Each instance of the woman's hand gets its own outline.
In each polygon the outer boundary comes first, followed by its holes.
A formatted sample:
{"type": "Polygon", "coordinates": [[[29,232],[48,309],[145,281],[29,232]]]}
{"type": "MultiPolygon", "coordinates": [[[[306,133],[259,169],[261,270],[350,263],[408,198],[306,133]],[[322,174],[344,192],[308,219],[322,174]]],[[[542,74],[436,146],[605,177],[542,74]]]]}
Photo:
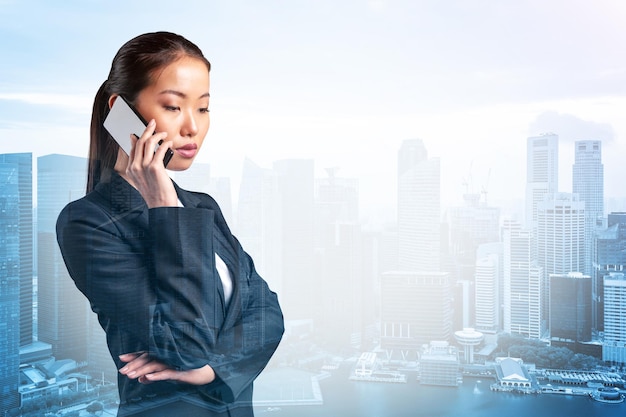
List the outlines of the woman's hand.
{"type": "Polygon", "coordinates": [[[139,383],[147,384],[158,381],[163,381],[167,380],[196,385],[204,385],[214,381],[216,376],[213,370],[209,365],[205,365],[204,367],[185,371],[178,371],[173,369],[167,365],[152,358],[145,352],[138,352],[134,353],[124,354],[118,357],[127,364],[118,371],[122,374],[132,379],[138,379],[139,383]]]}
{"type": "Polygon", "coordinates": [[[132,139],[131,153],[124,173],[125,178],[138,190],[146,202],[149,208],[169,206],[178,206],[178,200],[176,192],[172,182],[164,167],[163,160],[166,152],[172,145],[172,141],[165,141],[167,132],[154,133],[156,126],[155,120],[151,120],[147,126],[141,137],[132,139]],[[159,141],[163,141],[159,147],[159,141]]]}

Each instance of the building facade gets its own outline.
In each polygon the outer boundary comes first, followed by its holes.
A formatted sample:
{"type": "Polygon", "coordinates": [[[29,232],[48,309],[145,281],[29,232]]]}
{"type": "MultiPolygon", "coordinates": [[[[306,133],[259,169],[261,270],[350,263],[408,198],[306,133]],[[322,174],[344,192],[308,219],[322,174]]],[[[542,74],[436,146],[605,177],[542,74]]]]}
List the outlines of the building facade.
{"type": "Polygon", "coordinates": [[[613,272],[604,277],[604,338],[602,352],[602,360],[615,365],[624,366],[626,363],[626,322],[623,317],[626,317],[626,277],[624,273],[613,272]]]}
{"type": "Polygon", "coordinates": [[[422,345],[431,341],[449,341],[452,335],[452,305],[451,286],[449,274],[441,272],[419,272],[397,271],[383,273],[381,280],[381,347],[391,353],[398,352],[405,356],[412,353],[418,353],[422,345]]]}
{"type": "Polygon", "coordinates": [[[602,225],[604,214],[604,172],[601,155],[601,141],[595,140],[588,141],[579,141],[575,142],[575,162],[573,166],[573,172],[572,181],[573,193],[578,194],[580,198],[585,204],[585,257],[583,274],[592,275],[595,234],[596,228],[602,225]]]}
{"type": "Polygon", "coordinates": [[[558,191],[558,136],[551,133],[530,137],[527,140],[527,166],[525,226],[532,230],[535,226],[538,204],[543,201],[545,195],[553,194],[558,191]]]}
{"type": "Polygon", "coordinates": [[[423,142],[418,139],[404,141],[398,153],[398,233],[399,269],[409,271],[439,271],[441,263],[441,236],[440,177],[440,162],[438,158],[429,158],[423,142]]]}
{"type": "Polygon", "coordinates": [[[571,272],[567,274],[550,274],[550,281],[551,296],[550,301],[550,332],[551,340],[566,343],[590,342],[592,336],[591,313],[591,277],[578,272],[571,272]]]}
{"type": "Polygon", "coordinates": [[[580,200],[578,194],[564,193],[557,193],[546,195],[543,202],[538,205],[536,230],[537,238],[537,261],[544,271],[544,280],[542,284],[542,309],[547,320],[550,315],[550,274],[567,274],[571,272],[582,272],[585,268],[585,203],[580,200]]]}
{"type": "Polygon", "coordinates": [[[504,249],[503,253],[504,263],[504,289],[503,328],[505,332],[522,335],[529,338],[541,338],[547,326],[541,302],[543,289],[542,285],[544,273],[543,268],[536,263],[536,247],[532,231],[521,229],[519,223],[512,222],[503,227],[503,235],[504,249]]]}

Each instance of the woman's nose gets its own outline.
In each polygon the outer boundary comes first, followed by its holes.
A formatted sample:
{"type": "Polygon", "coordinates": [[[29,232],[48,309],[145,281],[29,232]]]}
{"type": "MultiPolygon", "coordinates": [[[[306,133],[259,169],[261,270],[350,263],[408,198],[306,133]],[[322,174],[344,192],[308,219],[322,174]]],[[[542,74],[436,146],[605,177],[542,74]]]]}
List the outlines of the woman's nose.
{"type": "Polygon", "coordinates": [[[187,112],[181,128],[181,136],[194,137],[198,132],[198,126],[193,113],[191,112],[187,112]]]}

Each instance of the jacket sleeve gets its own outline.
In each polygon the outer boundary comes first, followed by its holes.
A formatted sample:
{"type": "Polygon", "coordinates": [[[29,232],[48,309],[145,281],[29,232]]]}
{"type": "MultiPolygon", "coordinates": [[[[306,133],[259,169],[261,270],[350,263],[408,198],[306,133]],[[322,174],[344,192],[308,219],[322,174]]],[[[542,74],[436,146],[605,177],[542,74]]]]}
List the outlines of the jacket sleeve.
{"type": "Polygon", "coordinates": [[[140,230],[120,229],[117,221],[96,205],[84,200],[67,205],[57,220],[57,240],[68,271],[78,289],[86,296],[106,333],[109,346],[114,359],[119,365],[118,354],[148,349],[148,335],[149,311],[142,307],[154,303],[154,293],[147,278],[149,270],[143,251],[145,237],[140,230]]]}

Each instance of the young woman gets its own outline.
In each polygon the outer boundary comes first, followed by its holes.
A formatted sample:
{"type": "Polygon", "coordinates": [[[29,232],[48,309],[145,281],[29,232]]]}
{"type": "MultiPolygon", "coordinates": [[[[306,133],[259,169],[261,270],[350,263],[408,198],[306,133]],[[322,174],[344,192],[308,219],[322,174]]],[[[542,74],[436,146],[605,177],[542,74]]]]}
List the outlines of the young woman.
{"type": "Polygon", "coordinates": [[[92,113],[87,192],[85,197],[66,206],[57,220],[57,237],[68,271],[79,290],[85,294],[106,333],[109,350],[119,370],[120,415],[174,415],[167,408],[174,401],[183,402],[206,416],[252,416],[252,383],[268,362],[283,335],[283,318],[276,296],[256,272],[251,259],[231,233],[217,204],[209,195],[182,190],[169,177],[163,163],[165,153],[170,148],[174,154],[167,167],[172,170],[184,170],[190,167],[209,130],[210,64],[197,46],[181,36],[166,32],[142,34],[123,45],[114,58],[108,78],[97,92],[92,113]],[[131,137],[132,146],[128,156],[102,126],[111,106],[121,97],[130,103],[149,122],[141,137],[131,137]]]}

